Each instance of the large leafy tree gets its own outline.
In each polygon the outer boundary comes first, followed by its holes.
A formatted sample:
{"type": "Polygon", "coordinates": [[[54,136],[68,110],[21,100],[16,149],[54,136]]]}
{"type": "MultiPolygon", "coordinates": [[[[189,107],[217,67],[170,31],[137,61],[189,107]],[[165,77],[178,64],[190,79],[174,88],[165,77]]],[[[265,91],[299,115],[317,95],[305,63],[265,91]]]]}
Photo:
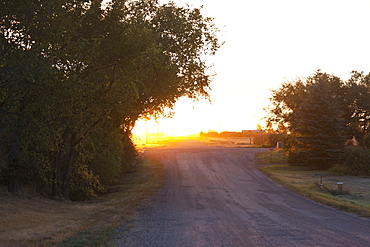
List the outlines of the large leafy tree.
{"type": "Polygon", "coordinates": [[[364,144],[365,138],[370,132],[370,74],[365,74],[362,72],[353,71],[351,77],[348,81],[348,86],[350,90],[350,93],[347,98],[351,100],[350,105],[352,110],[351,113],[351,120],[349,124],[351,130],[351,134],[356,137],[360,144],[364,144]]]}
{"type": "Polygon", "coordinates": [[[180,8],[172,3],[161,5],[155,0],[132,1],[114,0],[102,5],[101,0],[17,1],[1,1],[0,16],[1,20],[0,55],[0,135],[4,152],[1,157],[4,176],[9,184],[9,191],[17,191],[21,185],[32,185],[55,196],[69,198],[71,190],[74,195],[94,194],[94,189],[101,188],[99,178],[105,183],[114,182],[120,171],[125,170],[133,155],[130,132],[137,119],[143,115],[163,113],[166,107],[172,107],[177,99],[184,96],[192,97],[207,96],[210,80],[202,54],[207,53],[213,54],[219,46],[212,20],[201,15],[200,9],[180,8]]]}
{"type": "Polygon", "coordinates": [[[267,108],[268,114],[267,118],[269,125],[274,124],[279,126],[279,131],[286,133],[291,131],[292,125],[296,122],[294,111],[302,104],[303,100],[307,95],[307,89],[305,83],[300,79],[295,80],[297,81],[284,83],[278,90],[273,90],[271,99],[270,97],[271,105],[267,108]]]}

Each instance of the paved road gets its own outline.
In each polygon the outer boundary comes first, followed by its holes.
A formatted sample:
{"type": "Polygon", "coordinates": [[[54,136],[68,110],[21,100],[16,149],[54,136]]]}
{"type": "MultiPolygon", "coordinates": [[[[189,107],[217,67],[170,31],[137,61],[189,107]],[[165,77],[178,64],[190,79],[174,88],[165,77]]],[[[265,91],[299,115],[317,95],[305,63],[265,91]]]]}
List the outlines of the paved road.
{"type": "Polygon", "coordinates": [[[123,226],[117,231],[116,240],[117,246],[218,246],[347,246],[370,246],[370,220],[362,218],[311,202],[277,185],[259,172],[255,167],[253,160],[254,154],[261,150],[250,148],[236,148],[214,147],[205,146],[200,143],[184,142],[177,146],[166,148],[154,148],[145,150],[148,155],[156,155],[160,157],[165,167],[166,182],[150,205],[140,211],[140,215],[138,219],[128,225],[123,226]]]}

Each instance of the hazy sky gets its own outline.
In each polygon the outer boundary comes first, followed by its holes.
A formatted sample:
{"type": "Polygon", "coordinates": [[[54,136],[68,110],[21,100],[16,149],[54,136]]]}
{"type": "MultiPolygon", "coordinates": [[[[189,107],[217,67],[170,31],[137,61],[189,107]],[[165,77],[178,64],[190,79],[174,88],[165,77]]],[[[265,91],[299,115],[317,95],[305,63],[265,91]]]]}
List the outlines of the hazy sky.
{"type": "Polygon", "coordinates": [[[318,69],[345,79],[349,77],[350,71],[355,70],[370,72],[370,0],[273,0],[230,0],[226,1],[214,0],[176,0],[175,3],[182,6],[186,3],[197,7],[203,5],[203,15],[213,17],[217,26],[221,29],[220,40],[226,43],[214,57],[208,59],[209,65],[213,65],[213,70],[217,75],[213,81],[211,95],[212,105],[205,101],[190,103],[186,100],[181,100],[175,108],[176,114],[173,119],[160,121],[160,130],[170,135],[175,134],[181,129],[183,133],[206,131],[210,129],[221,131],[240,131],[244,129],[255,129],[257,121],[263,117],[263,108],[267,106],[270,95],[270,89],[277,89],[281,83],[300,77],[305,77],[310,75],[318,69]]]}

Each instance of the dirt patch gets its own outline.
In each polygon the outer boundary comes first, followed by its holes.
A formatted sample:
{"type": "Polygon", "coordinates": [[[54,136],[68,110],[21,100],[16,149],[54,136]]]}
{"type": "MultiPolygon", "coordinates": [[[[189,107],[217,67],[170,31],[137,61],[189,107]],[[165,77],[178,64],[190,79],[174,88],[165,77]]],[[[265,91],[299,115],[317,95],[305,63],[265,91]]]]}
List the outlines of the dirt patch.
{"type": "Polygon", "coordinates": [[[0,239],[3,244],[5,243],[11,246],[18,244],[30,245],[31,244],[40,244],[45,245],[58,242],[63,239],[70,236],[73,232],[82,229],[87,218],[89,218],[89,212],[95,207],[92,205],[85,205],[81,203],[63,202],[54,201],[49,199],[33,197],[28,197],[20,195],[17,196],[4,194],[0,196],[0,211],[3,213],[0,221],[0,239]]]}

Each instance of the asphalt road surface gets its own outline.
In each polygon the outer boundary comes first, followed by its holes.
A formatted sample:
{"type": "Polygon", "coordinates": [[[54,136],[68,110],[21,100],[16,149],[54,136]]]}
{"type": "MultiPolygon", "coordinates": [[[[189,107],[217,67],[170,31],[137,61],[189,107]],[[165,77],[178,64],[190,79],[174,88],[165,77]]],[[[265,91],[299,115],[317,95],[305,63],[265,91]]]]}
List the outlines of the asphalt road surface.
{"type": "Polygon", "coordinates": [[[348,247],[359,246],[370,246],[370,220],[336,210],[307,200],[277,185],[257,170],[253,162],[254,154],[261,150],[252,148],[233,148],[205,146],[200,142],[183,142],[173,147],[151,148],[146,150],[146,154],[155,155],[161,158],[165,168],[165,183],[151,203],[140,211],[138,219],[118,229],[115,239],[117,246],[148,246],[152,247],[163,246],[293,246],[344,246],[348,247]]]}

